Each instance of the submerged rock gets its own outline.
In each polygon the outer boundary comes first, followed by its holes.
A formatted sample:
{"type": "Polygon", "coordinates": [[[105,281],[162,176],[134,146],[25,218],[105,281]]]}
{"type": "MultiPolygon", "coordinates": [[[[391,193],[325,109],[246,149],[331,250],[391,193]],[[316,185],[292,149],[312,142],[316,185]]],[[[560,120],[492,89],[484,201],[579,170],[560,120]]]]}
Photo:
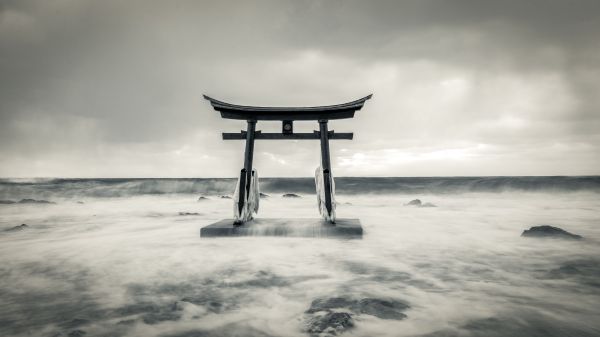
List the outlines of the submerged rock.
{"type": "Polygon", "coordinates": [[[77,204],[86,204],[82,201],[77,201],[77,204]]]}
{"type": "Polygon", "coordinates": [[[178,214],[181,216],[197,216],[202,214],[195,212],[194,212],[179,212],[178,214]]]}
{"type": "Polygon", "coordinates": [[[405,206],[421,206],[422,204],[421,200],[419,199],[415,199],[411,201],[410,202],[405,204],[405,206]]]}
{"type": "Polygon", "coordinates": [[[301,196],[293,193],[285,193],[287,194],[283,194],[282,197],[287,198],[301,198],[301,196]]]}
{"type": "Polygon", "coordinates": [[[574,240],[579,240],[583,238],[582,236],[570,233],[560,228],[547,225],[541,225],[539,226],[533,226],[528,230],[524,230],[521,235],[522,237],[545,238],[558,238],[574,240]]]}
{"type": "Polygon", "coordinates": [[[558,268],[550,270],[546,273],[545,277],[551,279],[569,279],[582,284],[596,288],[600,288],[600,260],[596,258],[590,259],[582,259],[563,262],[558,268]]]}
{"type": "Polygon", "coordinates": [[[269,334],[243,323],[236,322],[234,323],[228,323],[224,325],[220,325],[212,329],[200,328],[189,330],[184,330],[171,334],[160,334],[161,337],[270,337],[279,336],[269,334]]]}
{"type": "Polygon", "coordinates": [[[202,196],[200,196],[197,201],[201,201],[210,200],[209,198],[202,196]]]}
{"type": "Polygon", "coordinates": [[[159,312],[161,310],[160,306],[153,303],[134,303],[118,308],[114,310],[115,315],[120,316],[128,316],[140,314],[145,313],[159,312]]]}
{"type": "Polygon", "coordinates": [[[415,199],[403,205],[406,206],[425,207],[438,207],[432,203],[428,202],[424,203],[419,199],[415,199]]]}
{"type": "Polygon", "coordinates": [[[29,226],[25,224],[20,224],[22,225],[15,226],[6,230],[7,231],[21,231],[26,229],[30,227],[29,226]]]}
{"type": "Polygon", "coordinates": [[[322,311],[330,312],[333,309],[338,309],[345,308],[358,314],[366,314],[378,317],[384,319],[395,319],[400,320],[408,317],[401,312],[410,308],[408,304],[399,301],[391,300],[386,300],[374,298],[365,298],[358,300],[341,297],[332,297],[334,298],[321,299],[317,299],[312,302],[310,308],[304,313],[314,313],[322,311]]]}
{"type": "Polygon", "coordinates": [[[116,323],[116,325],[123,325],[128,326],[126,325],[131,325],[135,324],[136,320],[134,319],[129,319],[127,320],[121,320],[116,323]]]}
{"type": "Polygon", "coordinates": [[[26,199],[22,199],[17,203],[24,204],[54,204],[54,202],[52,202],[45,200],[28,199],[30,198],[26,199]]]}
{"type": "Polygon", "coordinates": [[[86,335],[86,332],[82,330],[77,329],[70,332],[67,336],[70,337],[81,337],[86,335]]]}
{"type": "Polygon", "coordinates": [[[355,305],[357,301],[341,297],[335,297],[331,298],[324,299],[322,298],[313,300],[309,309],[304,312],[309,313],[313,313],[321,311],[327,311],[332,309],[343,308],[349,308],[355,305]]]}
{"type": "Polygon", "coordinates": [[[352,317],[349,313],[343,312],[329,312],[323,315],[317,316],[311,318],[307,325],[306,331],[311,334],[319,334],[324,333],[331,336],[335,336],[353,327],[354,323],[352,317]]]}
{"type": "Polygon", "coordinates": [[[377,317],[381,319],[388,319],[401,320],[407,318],[407,315],[401,312],[410,308],[408,304],[398,301],[373,298],[364,298],[359,300],[343,297],[333,297],[329,298],[321,298],[313,300],[310,307],[304,312],[310,315],[307,325],[308,327],[307,332],[314,334],[326,333],[328,336],[336,335],[354,326],[354,322],[351,318],[355,315],[369,315],[377,317]]]}
{"type": "Polygon", "coordinates": [[[266,198],[270,197],[270,195],[260,192],[260,198],[266,198]]]}
{"type": "Polygon", "coordinates": [[[401,302],[384,300],[373,298],[365,298],[358,301],[358,302],[356,311],[362,314],[366,314],[374,316],[383,319],[390,319],[401,320],[407,317],[407,315],[401,312],[411,307],[406,304],[401,302]]]}
{"type": "Polygon", "coordinates": [[[142,316],[142,321],[146,324],[147,324],[151,325],[160,323],[166,321],[176,321],[180,319],[181,318],[181,314],[175,311],[161,311],[159,312],[155,312],[146,314],[142,316]]]}
{"type": "Polygon", "coordinates": [[[120,321],[127,320],[129,316],[139,316],[145,324],[153,325],[165,321],[176,321],[180,319],[182,308],[177,302],[167,304],[143,303],[132,304],[117,309],[113,312],[118,316],[125,318],[120,321]]]}
{"type": "Polygon", "coordinates": [[[0,200],[0,204],[13,204],[17,202],[10,200],[0,200]]]}
{"type": "Polygon", "coordinates": [[[229,308],[229,306],[226,306],[223,302],[216,299],[201,295],[194,296],[190,296],[182,298],[181,301],[193,304],[198,306],[202,306],[208,311],[214,313],[220,313],[229,308]]]}
{"type": "Polygon", "coordinates": [[[232,199],[231,196],[227,195],[221,195],[220,198],[223,199],[232,199]]]}
{"type": "Polygon", "coordinates": [[[62,323],[60,326],[64,328],[75,328],[91,323],[91,322],[89,319],[77,317],[69,321],[62,323]]]}

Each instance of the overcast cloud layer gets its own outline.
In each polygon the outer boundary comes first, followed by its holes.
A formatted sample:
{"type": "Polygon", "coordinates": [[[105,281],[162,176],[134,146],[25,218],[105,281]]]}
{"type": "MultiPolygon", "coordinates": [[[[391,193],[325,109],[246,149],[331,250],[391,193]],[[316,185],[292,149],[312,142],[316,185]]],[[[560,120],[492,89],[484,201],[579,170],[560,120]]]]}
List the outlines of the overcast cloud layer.
{"type": "MultiPolygon", "coordinates": [[[[241,121],[222,120],[202,97],[203,93],[234,103],[264,105],[315,105],[340,103],[375,93],[353,120],[330,122],[335,131],[355,131],[354,141],[332,141],[334,176],[524,175],[581,175],[600,174],[600,1],[291,1],[200,2],[196,1],[0,1],[0,177],[234,177],[242,166],[243,142],[220,140],[220,132],[246,128],[241,121]]],[[[319,144],[315,141],[257,142],[255,164],[262,176],[310,176],[319,162],[319,144]]],[[[280,130],[279,123],[258,123],[258,130],[280,130]]],[[[316,123],[296,123],[299,131],[316,129],[316,123]]]]}

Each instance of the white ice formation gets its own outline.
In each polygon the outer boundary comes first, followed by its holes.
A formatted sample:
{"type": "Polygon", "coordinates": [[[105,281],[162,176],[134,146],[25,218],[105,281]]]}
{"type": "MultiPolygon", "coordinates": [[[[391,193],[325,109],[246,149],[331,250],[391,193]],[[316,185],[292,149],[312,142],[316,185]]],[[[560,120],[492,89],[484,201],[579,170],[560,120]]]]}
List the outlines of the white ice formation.
{"type": "Polygon", "coordinates": [[[317,200],[319,211],[322,216],[326,221],[335,222],[336,215],[335,214],[336,205],[335,198],[335,189],[334,180],[331,174],[329,176],[330,181],[331,197],[331,203],[332,205],[331,214],[329,214],[326,208],[325,199],[325,192],[324,177],[322,169],[320,165],[315,172],[315,182],[316,188],[317,200]]]}
{"type": "MultiPolygon", "coordinates": [[[[260,194],[258,178],[258,173],[254,168],[252,171],[252,177],[250,181],[250,188],[249,193],[244,200],[244,205],[240,214],[239,207],[240,179],[238,179],[233,197],[234,203],[234,218],[235,222],[245,222],[253,219],[253,215],[257,213],[259,208],[260,194]]],[[[246,193],[244,189],[242,189],[242,193],[246,193]]]]}

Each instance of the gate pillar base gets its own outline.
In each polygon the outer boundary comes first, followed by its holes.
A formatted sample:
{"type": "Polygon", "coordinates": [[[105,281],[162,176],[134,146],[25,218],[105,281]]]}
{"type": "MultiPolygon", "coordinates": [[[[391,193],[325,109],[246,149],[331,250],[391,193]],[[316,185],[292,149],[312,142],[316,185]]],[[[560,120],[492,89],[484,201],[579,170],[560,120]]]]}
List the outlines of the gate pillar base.
{"type": "Polygon", "coordinates": [[[200,237],[227,237],[250,236],[276,236],[299,237],[343,238],[356,239],[362,238],[363,230],[360,219],[340,218],[336,219],[336,224],[334,225],[322,219],[314,218],[316,219],[293,218],[289,219],[283,218],[261,218],[252,220],[239,225],[234,225],[234,221],[230,219],[225,219],[207,226],[200,229],[200,237]]]}

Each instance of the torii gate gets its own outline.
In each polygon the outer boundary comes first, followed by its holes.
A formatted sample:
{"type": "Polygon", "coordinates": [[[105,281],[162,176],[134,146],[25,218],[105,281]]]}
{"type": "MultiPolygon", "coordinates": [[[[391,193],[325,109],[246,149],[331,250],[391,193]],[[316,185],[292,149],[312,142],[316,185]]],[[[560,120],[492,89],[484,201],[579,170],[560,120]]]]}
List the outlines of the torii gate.
{"type": "MultiPolygon", "coordinates": [[[[356,111],[360,110],[366,101],[370,99],[372,94],[351,102],[333,105],[308,107],[269,107],[237,105],[217,100],[204,94],[205,99],[209,101],[214,109],[220,112],[222,118],[247,121],[247,130],[239,133],[222,133],[223,140],[246,140],[245,148],[244,167],[241,169],[236,196],[237,209],[233,228],[240,227],[252,219],[252,210],[246,209],[254,199],[259,197],[252,194],[253,184],[259,183],[252,165],[253,161],[254,143],[255,139],[278,140],[300,140],[319,139],[321,147],[321,166],[322,172],[317,172],[316,182],[320,181],[318,176],[322,173],[324,195],[322,199],[319,190],[317,193],[323,218],[331,224],[336,224],[335,211],[333,199],[333,182],[330,159],[329,140],[345,139],[353,140],[353,133],[337,133],[328,129],[328,120],[353,118],[356,111]],[[302,121],[319,121],[319,130],[312,133],[294,133],[292,123],[297,120],[302,121]],[[282,121],[282,133],[265,133],[256,130],[256,125],[259,120],[264,121],[282,121]]],[[[224,220],[216,224],[225,225],[228,220],[224,220]]],[[[227,226],[231,227],[232,224],[230,220],[227,226]]],[[[238,229],[237,236],[242,233],[238,229]]],[[[256,209],[258,204],[258,199],[256,199],[256,209]]],[[[203,228],[203,231],[209,227],[214,225],[203,228]]]]}

